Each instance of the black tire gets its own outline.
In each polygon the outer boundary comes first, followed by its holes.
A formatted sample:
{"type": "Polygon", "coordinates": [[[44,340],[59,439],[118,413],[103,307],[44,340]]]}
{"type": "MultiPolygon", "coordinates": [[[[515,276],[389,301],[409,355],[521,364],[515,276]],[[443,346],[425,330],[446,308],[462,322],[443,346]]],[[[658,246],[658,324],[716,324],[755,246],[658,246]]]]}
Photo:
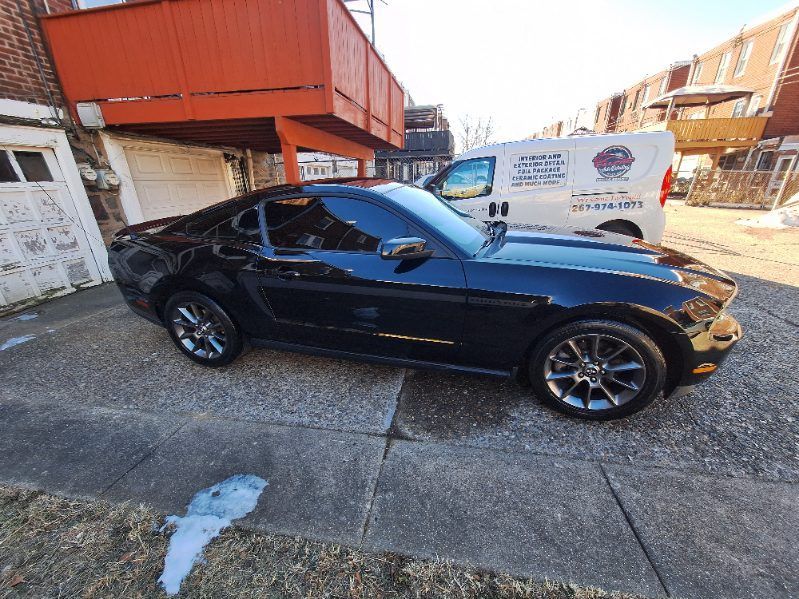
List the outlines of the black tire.
{"type": "MultiPolygon", "coordinates": [[[[164,322],[175,345],[188,357],[199,364],[211,367],[217,367],[229,364],[239,356],[245,348],[245,341],[239,328],[227,313],[217,302],[203,294],[193,291],[183,291],[175,294],[167,302],[164,309],[164,322]],[[185,309],[189,305],[199,306],[207,311],[208,317],[200,319],[201,323],[206,321],[213,324],[208,335],[198,336],[193,334],[191,327],[178,324],[179,319],[187,324],[191,322],[179,309],[185,309]],[[195,343],[197,349],[193,350],[188,346],[195,343]],[[182,333],[187,336],[181,338],[182,333]],[[221,346],[222,352],[218,351],[221,346]]],[[[189,311],[194,317],[196,311],[189,311]]]]}
{"type": "Polygon", "coordinates": [[[630,325],[608,320],[585,320],[566,324],[550,332],[538,341],[530,355],[528,374],[534,393],[548,405],[569,415],[592,420],[610,420],[624,417],[643,409],[661,395],[666,379],[666,364],[663,354],[655,342],[643,331],[630,325]],[[616,349],[628,346],[619,356],[606,361],[592,359],[590,346],[597,337],[599,350],[592,353],[609,358],[616,349]],[[569,340],[576,340],[578,349],[589,348],[582,358],[570,358],[577,353],[571,350],[569,340]],[[609,397],[618,393],[615,404],[609,397]],[[559,388],[561,397],[553,391],[553,387],[559,388]],[[574,360],[575,365],[567,365],[564,361],[574,360]],[[594,378],[589,373],[595,373],[597,383],[594,378]],[[629,386],[635,386],[637,390],[631,390],[629,386]],[[560,398],[567,393],[565,399],[560,398]]]}
{"type": "Polygon", "coordinates": [[[596,227],[599,230],[620,234],[632,237],[641,238],[641,232],[633,224],[619,220],[615,220],[613,221],[609,221],[596,227]]]}

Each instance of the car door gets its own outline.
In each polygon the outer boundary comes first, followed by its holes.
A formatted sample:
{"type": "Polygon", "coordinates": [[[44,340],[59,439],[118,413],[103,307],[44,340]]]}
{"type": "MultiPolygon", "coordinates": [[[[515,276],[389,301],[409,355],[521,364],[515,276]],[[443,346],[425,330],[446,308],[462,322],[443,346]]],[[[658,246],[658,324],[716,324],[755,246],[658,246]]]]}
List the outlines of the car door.
{"type": "Polygon", "coordinates": [[[433,361],[452,361],[460,346],[466,302],[466,284],[461,262],[440,244],[403,217],[370,199],[338,195],[307,195],[269,200],[262,207],[270,247],[265,249],[261,280],[263,292],[275,319],[279,336],[283,341],[359,353],[433,361]],[[425,259],[399,261],[382,259],[380,252],[381,244],[390,238],[418,235],[426,239],[433,255],[425,259]]]}
{"type": "Polygon", "coordinates": [[[501,189],[500,203],[503,220],[512,226],[537,225],[563,225],[567,222],[574,175],[574,154],[575,142],[573,138],[549,139],[540,142],[533,141],[507,145],[502,170],[507,173],[507,180],[501,189]]]}
{"type": "Polygon", "coordinates": [[[445,173],[427,185],[428,189],[460,210],[469,214],[475,218],[485,221],[497,220],[501,219],[504,209],[500,204],[501,173],[497,172],[496,165],[502,154],[500,150],[499,156],[492,155],[456,161],[445,173]]]}

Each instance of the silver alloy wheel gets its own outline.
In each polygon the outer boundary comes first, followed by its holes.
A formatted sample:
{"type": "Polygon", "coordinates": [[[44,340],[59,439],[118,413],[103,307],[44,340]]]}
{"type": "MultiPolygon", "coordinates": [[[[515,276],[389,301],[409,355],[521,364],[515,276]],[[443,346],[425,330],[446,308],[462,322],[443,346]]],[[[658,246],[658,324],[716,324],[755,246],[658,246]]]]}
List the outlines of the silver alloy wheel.
{"type": "Polygon", "coordinates": [[[226,340],[224,326],[212,310],[198,302],[188,302],[176,306],[172,312],[172,326],[181,344],[190,352],[201,358],[212,359],[220,357],[224,351],[226,340]]]}
{"type": "Polygon", "coordinates": [[[578,408],[592,410],[605,410],[623,405],[634,399],[640,392],[646,380],[646,367],[638,351],[621,339],[606,334],[583,334],[571,338],[559,344],[549,353],[544,369],[545,381],[552,392],[559,400],[578,408]]]}

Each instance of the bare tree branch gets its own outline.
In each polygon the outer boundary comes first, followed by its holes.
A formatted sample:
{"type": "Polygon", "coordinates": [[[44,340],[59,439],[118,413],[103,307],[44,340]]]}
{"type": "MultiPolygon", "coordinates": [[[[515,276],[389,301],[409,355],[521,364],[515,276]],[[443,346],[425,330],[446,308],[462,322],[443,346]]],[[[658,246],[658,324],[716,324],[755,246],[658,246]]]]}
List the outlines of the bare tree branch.
{"type": "Polygon", "coordinates": [[[458,139],[461,152],[465,152],[471,149],[492,143],[494,134],[495,133],[492,118],[479,117],[475,120],[468,114],[459,119],[460,129],[458,132],[458,139]]]}

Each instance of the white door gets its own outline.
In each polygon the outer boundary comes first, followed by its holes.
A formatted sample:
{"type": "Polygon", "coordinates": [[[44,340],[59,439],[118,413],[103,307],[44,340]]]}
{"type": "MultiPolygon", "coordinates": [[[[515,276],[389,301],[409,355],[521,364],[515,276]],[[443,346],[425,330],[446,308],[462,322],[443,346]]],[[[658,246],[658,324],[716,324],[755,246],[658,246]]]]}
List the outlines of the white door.
{"type": "Polygon", "coordinates": [[[789,171],[795,156],[783,156],[778,159],[772,176],[769,182],[766,194],[766,198],[773,198],[779,191],[789,171]]]}
{"type": "Polygon", "coordinates": [[[191,149],[163,144],[136,143],[125,147],[125,153],[131,178],[137,194],[144,221],[187,214],[231,197],[232,193],[222,152],[213,150],[191,149]]]}
{"type": "Polygon", "coordinates": [[[575,139],[566,138],[506,145],[503,169],[507,174],[506,182],[502,188],[500,206],[500,218],[512,226],[521,227],[527,225],[563,225],[567,221],[573,181],[575,139]]]}
{"type": "Polygon", "coordinates": [[[462,159],[453,164],[441,180],[436,183],[436,192],[444,199],[451,202],[453,206],[475,218],[485,221],[501,220],[499,201],[503,176],[500,167],[503,155],[501,149],[493,154],[479,157],[462,159]]]}
{"type": "Polygon", "coordinates": [[[51,297],[72,291],[78,287],[99,283],[101,279],[85,233],[81,227],[74,203],[54,153],[51,148],[20,146],[0,146],[0,314],[19,307],[32,300],[51,297]]]}

